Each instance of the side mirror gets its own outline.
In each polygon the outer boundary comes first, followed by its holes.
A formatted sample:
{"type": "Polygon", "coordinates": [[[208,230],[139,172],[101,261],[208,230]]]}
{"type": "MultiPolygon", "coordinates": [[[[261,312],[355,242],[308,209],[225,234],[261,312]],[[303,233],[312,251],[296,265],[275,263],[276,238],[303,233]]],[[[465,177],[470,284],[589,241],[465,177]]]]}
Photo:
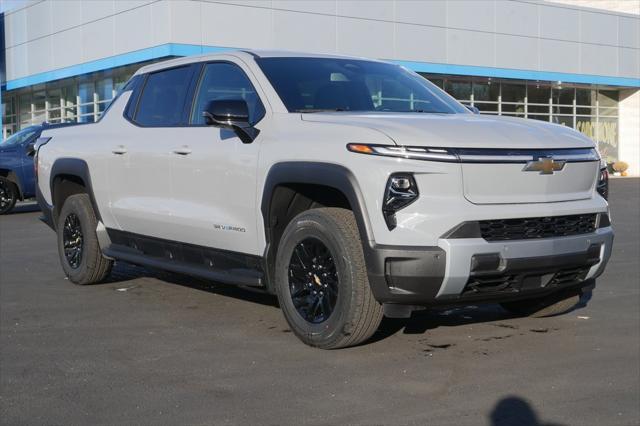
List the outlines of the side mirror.
{"type": "Polygon", "coordinates": [[[229,99],[225,100],[213,100],[208,103],[202,114],[207,125],[234,130],[243,143],[252,143],[259,133],[259,130],[252,127],[249,121],[249,113],[248,106],[245,100],[239,99],[229,99]]]}
{"type": "Polygon", "coordinates": [[[31,142],[26,145],[25,151],[28,156],[34,156],[34,155],[36,151],[35,144],[37,143],[34,141],[35,142],[31,142]]]}
{"type": "Polygon", "coordinates": [[[480,110],[477,107],[466,104],[465,103],[465,107],[473,113],[476,114],[480,114],[480,110]]]}
{"type": "Polygon", "coordinates": [[[208,103],[205,111],[202,113],[207,124],[225,128],[233,128],[234,126],[243,128],[250,127],[249,122],[249,115],[247,103],[243,100],[213,100],[208,103]]]}

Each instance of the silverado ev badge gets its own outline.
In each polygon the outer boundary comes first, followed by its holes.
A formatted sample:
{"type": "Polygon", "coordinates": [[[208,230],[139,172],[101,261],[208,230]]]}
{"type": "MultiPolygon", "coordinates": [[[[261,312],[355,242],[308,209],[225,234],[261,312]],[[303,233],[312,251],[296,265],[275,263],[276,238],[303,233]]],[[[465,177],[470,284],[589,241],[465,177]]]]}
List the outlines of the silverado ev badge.
{"type": "Polygon", "coordinates": [[[523,171],[538,171],[542,174],[552,174],[556,171],[562,170],[566,162],[562,160],[557,161],[550,157],[541,157],[536,161],[529,161],[524,168],[523,171]]]}

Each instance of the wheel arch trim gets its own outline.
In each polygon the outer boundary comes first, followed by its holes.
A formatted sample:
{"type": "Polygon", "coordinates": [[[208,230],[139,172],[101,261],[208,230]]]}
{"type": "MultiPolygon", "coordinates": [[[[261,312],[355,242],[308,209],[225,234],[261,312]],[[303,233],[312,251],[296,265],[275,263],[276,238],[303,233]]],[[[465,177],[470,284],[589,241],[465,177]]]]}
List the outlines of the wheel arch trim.
{"type": "Polygon", "coordinates": [[[270,266],[270,260],[274,259],[275,251],[272,242],[273,227],[270,222],[270,216],[271,204],[275,190],[279,186],[289,184],[304,184],[326,186],[341,192],[347,200],[354,214],[362,241],[364,253],[373,243],[373,232],[362,193],[355,175],[348,169],[340,165],[329,163],[301,161],[275,163],[269,170],[265,179],[260,206],[264,227],[266,245],[263,258],[265,263],[264,267],[268,277],[268,287],[271,291],[272,272],[270,266]]]}
{"type": "Polygon", "coordinates": [[[60,158],[55,161],[52,166],[49,181],[49,185],[51,193],[51,198],[54,214],[54,218],[57,218],[57,213],[63,206],[55,206],[55,196],[54,187],[56,179],[63,176],[71,176],[80,179],[83,183],[87,194],[88,194],[97,219],[99,222],[102,220],[94,195],[90,173],[88,164],[84,160],[77,158],[60,158]]]}

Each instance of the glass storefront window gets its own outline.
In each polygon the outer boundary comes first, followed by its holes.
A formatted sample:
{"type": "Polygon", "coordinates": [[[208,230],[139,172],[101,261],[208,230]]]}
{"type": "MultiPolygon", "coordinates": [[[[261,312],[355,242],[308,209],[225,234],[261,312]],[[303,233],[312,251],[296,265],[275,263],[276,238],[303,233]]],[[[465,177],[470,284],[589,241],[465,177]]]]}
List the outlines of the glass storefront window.
{"type": "Polygon", "coordinates": [[[552,110],[553,114],[569,115],[573,115],[573,103],[575,95],[575,88],[563,88],[560,87],[556,88],[552,88],[551,94],[552,98],[552,110]]]}
{"type": "Polygon", "coordinates": [[[462,101],[471,101],[471,82],[470,78],[466,79],[450,79],[445,80],[445,91],[456,99],[462,101]]]}
{"type": "Polygon", "coordinates": [[[617,107],[619,99],[619,92],[610,90],[598,90],[598,101],[599,107],[617,107]]]}
{"type": "Polygon", "coordinates": [[[79,84],[78,91],[79,102],[80,102],[78,110],[79,110],[78,119],[79,122],[90,122],[94,121],[94,95],[95,87],[94,82],[87,82],[79,84]]]}
{"type": "Polygon", "coordinates": [[[2,93],[2,136],[7,137],[22,128],[48,120],[50,122],[91,122],[98,118],[101,112],[105,110],[116,92],[125,84],[137,69],[144,65],[158,61],[154,60],[113,69],[24,88],[2,93]]]}
{"type": "Polygon", "coordinates": [[[496,102],[499,100],[500,90],[500,85],[493,83],[491,79],[486,79],[482,80],[473,80],[473,91],[474,101],[492,101],[496,102]]]}
{"type": "Polygon", "coordinates": [[[110,78],[99,80],[96,84],[96,92],[98,96],[98,101],[108,100],[112,99],[113,95],[113,80],[110,78]]]}
{"type": "Polygon", "coordinates": [[[605,158],[607,162],[616,162],[618,155],[618,118],[613,118],[599,117],[597,127],[597,136],[595,139],[598,144],[598,149],[603,158],[605,158]]]}
{"type": "Polygon", "coordinates": [[[506,114],[513,115],[520,117],[525,117],[525,108],[526,86],[523,84],[517,84],[501,83],[502,112],[506,114]]]}
{"type": "Polygon", "coordinates": [[[549,122],[549,114],[533,114],[529,113],[527,116],[527,118],[536,120],[545,121],[549,122]]]}
{"type": "Polygon", "coordinates": [[[433,78],[429,78],[427,79],[441,89],[443,89],[444,85],[444,81],[443,79],[433,78]]]}
{"type": "Polygon", "coordinates": [[[573,123],[573,115],[553,115],[552,120],[553,123],[560,124],[568,127],[573,128],[574,124],[573,123]]]}
{"type": "Polygon", "coordinates": [[[540,114],[547,114],[546,118],[548,121],[549,107],[549,101],[551,97],[551,87],[540,84],[530,84],[527,88],[527,97],[529,118],[540,119],[545,119],[538,116],[530,116],[533,114],[535,115],[540,114]]]}
{"type": "Polygon", "coordinates": [[[498,113],[498,104],[500,92],[500,83],[496,84],[490,79],[474,79],[472,86],[473,94],[473,103],[481,112],[494,113],[498,113]]]}
{"type": "Polygon", "coordinates": [[[576,107],[577,105],[576,113],[579,115],[595,115],[596,97],[596,91],[591,89],[576,88],[576,107]]]}

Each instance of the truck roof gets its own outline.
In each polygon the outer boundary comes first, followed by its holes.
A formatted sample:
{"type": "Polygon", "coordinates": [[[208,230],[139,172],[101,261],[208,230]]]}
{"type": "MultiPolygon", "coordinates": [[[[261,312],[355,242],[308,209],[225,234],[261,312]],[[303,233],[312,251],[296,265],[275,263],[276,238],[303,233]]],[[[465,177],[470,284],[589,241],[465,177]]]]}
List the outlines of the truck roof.
{"type": "Polygon", "coordinates": [[[184,64],[214,60],[222,56],[235,56],[242,59],[261,58],[336,58],[343,59],[364,60],[378,62],[383,62],[375,59],[345,55],[293,51],[281,50],[238,49],[231,49],[218,52],[178,58],[151,64],[140,68],[135,74],[142,74],[184,64]]]}

